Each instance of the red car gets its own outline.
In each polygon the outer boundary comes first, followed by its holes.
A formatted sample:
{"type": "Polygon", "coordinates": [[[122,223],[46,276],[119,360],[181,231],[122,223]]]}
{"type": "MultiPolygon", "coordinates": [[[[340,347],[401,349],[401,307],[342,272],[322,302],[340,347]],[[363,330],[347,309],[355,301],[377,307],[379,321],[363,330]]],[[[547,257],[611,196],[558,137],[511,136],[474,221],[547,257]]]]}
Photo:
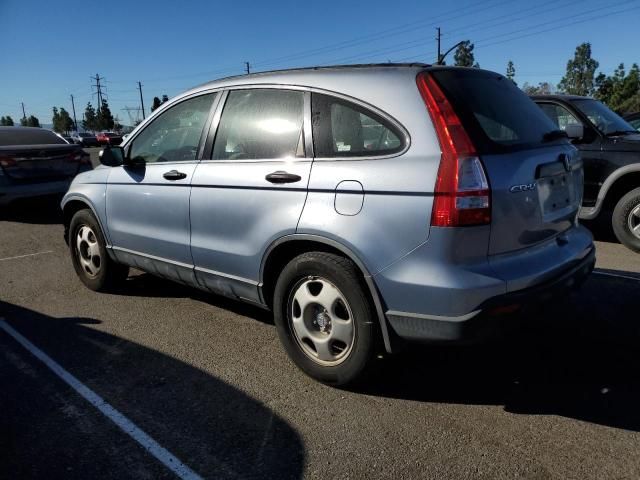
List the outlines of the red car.
{"type": "Polygon", "coordinates": [[[96,135],[96,139],[100,145],[119,145],[122,141],[122,135],[111,132],[102,132],[97,134],[96,135]]]}

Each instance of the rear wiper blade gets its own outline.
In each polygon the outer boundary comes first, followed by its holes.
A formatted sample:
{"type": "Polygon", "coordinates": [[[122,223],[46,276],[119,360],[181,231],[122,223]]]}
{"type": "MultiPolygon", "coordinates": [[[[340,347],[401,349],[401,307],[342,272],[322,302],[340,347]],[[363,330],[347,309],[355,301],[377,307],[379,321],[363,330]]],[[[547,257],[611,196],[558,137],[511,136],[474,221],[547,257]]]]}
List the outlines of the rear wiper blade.
{"type": "Polygon", "coordinates": [[[606,133],[605,136],[609,137],[610,136],[618,136],[631,134],[635,134],[640,133],[636,130],[616,130],[618,131],[614,131],[606,133]]]}
{"type": "Polygon", "coordinates": [[[568,138],[568,137],[567,133],[563,130],[557,129],[559,130],[553,130],[548,132],[543,135],[543,141],[546,141],[545,142],[554,140],[562,138],[568,138]]]}

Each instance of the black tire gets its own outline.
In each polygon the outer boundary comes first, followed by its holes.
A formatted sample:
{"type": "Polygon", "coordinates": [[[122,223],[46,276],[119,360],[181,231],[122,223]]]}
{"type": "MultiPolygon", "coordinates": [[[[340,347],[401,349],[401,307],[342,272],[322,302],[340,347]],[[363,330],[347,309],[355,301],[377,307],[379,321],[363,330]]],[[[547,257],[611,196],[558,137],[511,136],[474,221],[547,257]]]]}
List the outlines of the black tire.
{"type": "Polygon", "coordinates": [[[69,234],[69,245],[73,266],[80,280],[90,289],[96,291],[107,291],[112,289],[127,278],[129,271],[129,267],[115,262],[110,258],[106,249],[104,237],[98,222],[92,212],[88,209],[84,209],[75,213],[70,223],[69,234]],[[89,238],[95,241],[93,249],[97,249],[97,255],[87,255],[85,247],[79,248],[77,238],[80,230],[88,226],[89,238]],[[92,262],[90,268],[96,268],[95,275],[91,274],[86,266],[88,262],[92,262]],[[81,256],[85,259],[84,265],[81,256]]]}
{"type": "Polygon", "coordinates": [[[612,226],[617,239],[626,247],[635,252],[640,253],[640,237],[634,234],[631,229],[630,222],[634,225],[640,224],[640,216],[632,215],[634,211],[639,212],[636,209],[640,207],[640,188],[637,188],[627,193],[619,200],[614,209],[612,217],[612,226]],[[631,221],[629,217],[633,217],[631,221]]]}
{"type": "MultiPolygon", "coordinates": [[[[335,254],[320,252],[308,252],[293,259],[284,268],[277,281],[274,294],[274,319],[279,337],[290,359],[308,375],[324,383],[339,386],[350,384],[363,379],[369,371],[377,350],[377,331],[376,320],[371,302],[366,292],[364,283],[356,266],[350,260],[335,254]],[[345,316],[349,318],[354,332],[351,346],[344,346],[342,353],[345,357],[336,364],[320,364],[320,359],[313,359],[309,352],[314,342],[306,341],[307,349],[294,330],[293,322],[295,303],[294,295],[303,283],[321,281],[337,289],[347,303],[344,311],[348,310],[345,316]]],[[[298,313],[298,318],[305,318],[306,312],[298,313]]],[[[332,327],[337,321],[334,316],[332,327]]],[[[319,305],[310,304],[316,309],[319,305]]],[[[314,330],[314,334],[323,335],[314,330]]],[[[311,319],[316,318],[312,312],[311,319]]]]}

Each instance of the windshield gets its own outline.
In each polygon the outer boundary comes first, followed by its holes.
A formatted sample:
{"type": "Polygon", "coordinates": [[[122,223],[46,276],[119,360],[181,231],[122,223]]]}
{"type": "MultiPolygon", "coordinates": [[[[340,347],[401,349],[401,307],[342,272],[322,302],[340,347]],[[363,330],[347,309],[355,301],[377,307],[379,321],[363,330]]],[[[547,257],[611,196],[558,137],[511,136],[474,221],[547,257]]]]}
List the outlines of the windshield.
{"type": "Polygon", "coordinates": [[[635,130],[628,122],[597,100],[589,99],[581,99],[571,101],[591,122],[599,131],[606,135],[618,132],[631,132],[635,130]]]}

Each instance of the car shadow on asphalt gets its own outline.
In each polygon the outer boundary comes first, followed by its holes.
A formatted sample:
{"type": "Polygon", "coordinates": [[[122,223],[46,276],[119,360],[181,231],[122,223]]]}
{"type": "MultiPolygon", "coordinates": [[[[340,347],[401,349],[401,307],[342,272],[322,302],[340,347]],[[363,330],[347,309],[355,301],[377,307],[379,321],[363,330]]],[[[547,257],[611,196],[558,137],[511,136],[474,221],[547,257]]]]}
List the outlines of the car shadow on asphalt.
{"type": "Polygon", "coordinates": [[[4,221],[31,224],[62,224],[63,220],[62,213],[60,206],[62,195],[51,195],[49,196],[19,200],[14,201],[7,206],[0,207],[0,221],[4,221]]]}
{"type": "Polygon", "coordinates": [[[442,347],[424,346],[391,358],[382,363],[374,381],[358,388],[359,392],[378,396],[428,402],[503,406],[507,412],[531,415],[557,415],[607,426],[640,432],[640,319],[637,306],[640,281],[592,275],[582,288],[568,297],[511,319],[519,325],[500,339],[484,345],[442,347]]]}
{"type": "Polygon", "coordinates": [[[118,295],[160,298],[189,298],[253,319],[266,324],[273,324],[273,314],[267,310],[254,305],[238,301],[219,295],[200,290],[194,287],[184,285],[143,272],[132,269],[130,274],[126,281],[114,289],[113,293],[118,295]]]}
{"type": "MultiPolygon", "coordinates": [[[[83,318],[55,318],[18,306],[0,301],[0,314],[18,331],[128,418],[197,473],[206,478],[302,478],[305,454],[303,441],[295,429],[266,406],[233,386],[189,364],[155,350],[99,330],[100,320],[83,318]]],[[[83,478],[83,472],[93,472],[91,464],[102,459],[65,451],[69,447],[64,441],[64,428],[73,431],[73,425],[65,426],[50,420],[49,411],[37,412],[35,417],[42,422],[33,425],[20,422],[20,415],[12,417],[6,405],[0,412],[0,424],[5,432],[11,432],[11,438],[4,437],[2,443],[3,470],[22,467],[26,473],[34,462],[46,467],[48,478],[83,478]],[[70,457],[75,454],[78,460],[73,473],[64,471],[64,463],[55,461],[60,456],[70,457]],[[35,437],[50,446],[44,449],[27,442],[35,437]]],[[[114,445],[126,438],[122,432],[122,438],[109,438],[110,446],[105,449],[105,459],[115,449],[114,445]]],[[[16,411],[24,410],[30,399],[11,398],[10,403],[22,403],[16,411]]],[[[4,385],[4,392],[11,395],[11,385],[4,385]]],[[[116,459],[125,452],[116,449],[116,459]]],[[[77,395],[67,388],[65,395],[77,395]]]]}
{"type": "Polygon", "coordinates": [[[595,240],[597,241],[609,243],[620,243],[614,233],[611,223],[611,218],[612,212],[603,212],[594,220],[582,220],[580,223],[588,229],[590,230],[595,240]]]}

